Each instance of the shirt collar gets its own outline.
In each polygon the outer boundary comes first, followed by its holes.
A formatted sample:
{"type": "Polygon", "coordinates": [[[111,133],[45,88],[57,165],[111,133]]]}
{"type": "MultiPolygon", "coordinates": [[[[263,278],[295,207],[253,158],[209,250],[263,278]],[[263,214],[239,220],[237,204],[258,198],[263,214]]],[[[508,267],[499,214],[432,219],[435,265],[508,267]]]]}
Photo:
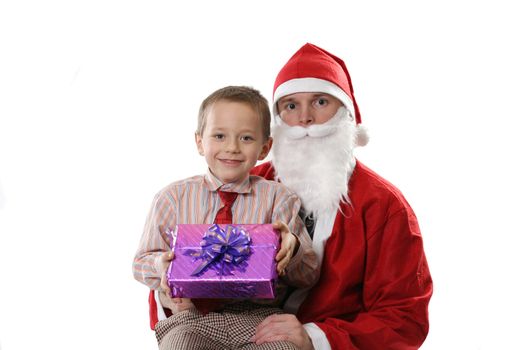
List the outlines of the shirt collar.
{"type": "Polygon", "coordinates": [[[208,169],[204,177],[204,182],[210,191],[217,191],[220,189],[226,192],[247,193],[251,192],[252,187],[251,182],[251,177],[248,175],[242,180],[235,182],[223,184],[221,180],[214,176],[208,168],[208,169]]]}

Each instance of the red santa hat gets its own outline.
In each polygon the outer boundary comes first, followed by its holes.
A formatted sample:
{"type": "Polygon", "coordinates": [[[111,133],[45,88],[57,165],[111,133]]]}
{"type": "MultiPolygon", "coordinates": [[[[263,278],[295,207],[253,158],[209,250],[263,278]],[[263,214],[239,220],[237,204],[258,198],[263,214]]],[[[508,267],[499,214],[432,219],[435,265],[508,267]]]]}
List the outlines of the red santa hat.
{"type": "Polygon", "coordinates": [[[305,92],[323,92],[338,98],[351,113],[357,125],[357,145],[363,146],[367,144],[368,140],[368,135],[366,130],[361,124],[361,117],[359,109],[355,99],[351,79],[345,64],[343,60],[323,49],[309,43],[307,43],[298,50],[289,60],[280,71],[275,81],[273,95],[273,111],[274,115],[278,114],[277,107],[277,103],[280,98],[294,93],[305,92]]]}

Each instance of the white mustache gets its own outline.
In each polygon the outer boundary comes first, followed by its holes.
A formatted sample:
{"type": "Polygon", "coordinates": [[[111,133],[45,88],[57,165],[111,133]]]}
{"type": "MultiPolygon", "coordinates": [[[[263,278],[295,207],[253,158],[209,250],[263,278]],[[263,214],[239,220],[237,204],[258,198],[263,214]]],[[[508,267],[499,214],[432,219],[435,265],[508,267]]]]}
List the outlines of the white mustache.
{"type": "Polygon", "coordinates": [[[290,126],[283,122],[279,115],[277,119],[277,123],[282,133],[285,137],[289,139],[296,140],[306,137],[320,138],[328,136],[336,132],[338,128],[339,120],[344,117],[349,117],[348,110],[344,107],[340,107],[333,117],[326,122],[322,124],[315,124],[307,127],[295,126],[290,126]]]}

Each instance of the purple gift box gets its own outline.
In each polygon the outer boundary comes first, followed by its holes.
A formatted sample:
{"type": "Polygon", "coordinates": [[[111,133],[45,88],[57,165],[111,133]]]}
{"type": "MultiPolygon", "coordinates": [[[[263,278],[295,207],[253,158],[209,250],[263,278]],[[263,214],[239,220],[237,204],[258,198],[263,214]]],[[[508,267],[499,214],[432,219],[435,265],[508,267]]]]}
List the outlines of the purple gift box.
{"type": "Polygon", "coordinates": [[[236,225],[180,224],[165,232],[170,236],[171,246],[175,256],[167,271],[167,280],[173,297],[198,298],[275,298],[275,288],[277,277],[275,257],[279,246],[279,231],[273,229],[272,224],[242,224],[236,225]]]}

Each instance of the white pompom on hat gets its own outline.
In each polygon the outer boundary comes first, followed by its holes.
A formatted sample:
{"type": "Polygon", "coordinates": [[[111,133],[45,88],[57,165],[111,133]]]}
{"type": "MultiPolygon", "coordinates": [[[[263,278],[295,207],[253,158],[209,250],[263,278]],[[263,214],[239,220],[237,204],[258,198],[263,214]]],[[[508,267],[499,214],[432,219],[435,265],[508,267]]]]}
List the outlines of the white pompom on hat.
{"type": "Polygon", "coordinates": [[[291,94],[303,92],[320,92],[329,94],[339,99],[354,118],[357,126],[357,138],[356,143],[359,147],[368,144],[368,134],[366,129],[362,126],[360,112],[354,96],[351,79],[345,64],[343,60],[321,48],[309,43],[307,43],[298,50],[289,60],[280,71],[275,81],[273,95],[273,111],[274,115],[278,115],[277,104],[278,100],[283,97],[291,94]]]}

